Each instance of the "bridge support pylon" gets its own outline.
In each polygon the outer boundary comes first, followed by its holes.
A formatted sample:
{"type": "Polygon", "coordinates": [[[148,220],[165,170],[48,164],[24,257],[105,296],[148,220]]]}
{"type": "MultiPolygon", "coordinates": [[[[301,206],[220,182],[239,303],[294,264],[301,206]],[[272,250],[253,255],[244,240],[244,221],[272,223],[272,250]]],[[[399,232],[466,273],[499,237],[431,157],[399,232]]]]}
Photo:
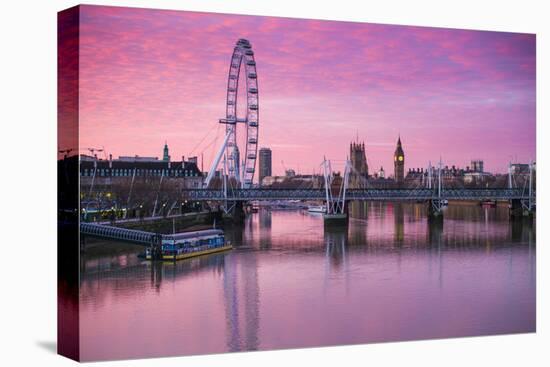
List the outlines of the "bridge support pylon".
{"type": "Polygon", "coordinates": [[[443,209],[445,200],[442,194],[442,184],[441,173],[443,165],[441,158],[437,172],[437,187],[435,193],[436,194],[432,199],[428,200],[428,221],[432,223],[441,222],[443,221],[443,209]]]}
{"type": "Polygon", "coordinates": [[[324,227],[331,226],[347,227],[348,223],[348,212],[346,204],[346,193],[348,185],[351,164],[349,160],[346,160],[343,177],[342,178],[339,186],[334,184],[336,176],[332,170],[330,161],[325,158],[323,162],[324,172],[325,199],[326,211],[323,215],[324,223],[324,227]]]}
{"type": "MultiPolygon", "coordinates": [[[[536,204],[534,183],[535,184],[534,180],[535,162],[531,161],[529,165],[528,190],[528,196],[523,198],[511,199],[509,203],[509,215],[510,219],[524,218],[528,218],[532,219],[534,215],[536,204]]],[[[513,189],[514,187],[513,173],[512,162],[509,166],[508,177],[508,189],[513,189]]]]}
{"type": "Polygon", "coordinates": [[[243,202],[241,201],[240,201],[236,203],[233,210],[233,220],[236,222],[244,222],[244,221],[246,214],[244,208],[243,202]]]}
{"type": "Polygon", "coordinates": [[[349,221],[348,212],[344,212],[342,213],[323,214],[324,226],[327,227],[347,227],[349,221]]]}

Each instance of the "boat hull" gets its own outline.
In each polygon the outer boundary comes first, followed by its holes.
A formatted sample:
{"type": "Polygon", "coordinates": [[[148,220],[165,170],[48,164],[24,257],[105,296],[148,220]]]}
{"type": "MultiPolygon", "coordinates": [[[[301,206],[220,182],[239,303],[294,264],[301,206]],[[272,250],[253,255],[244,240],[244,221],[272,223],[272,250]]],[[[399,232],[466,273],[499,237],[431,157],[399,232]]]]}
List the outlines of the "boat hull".
{"type": "MultiPolygon", "coordinates": [[[[200,251],[187,252],[181,254],[173,255],[163,255],[161,259],[163,261],[175,261],[205,255],[220,252],[231,250],[234,247],[231,245],[227,245],[219,247],[200,251]]],[[[152,260],[150,255],[146,255],[145,258],[147,260],[152,260]]]]}

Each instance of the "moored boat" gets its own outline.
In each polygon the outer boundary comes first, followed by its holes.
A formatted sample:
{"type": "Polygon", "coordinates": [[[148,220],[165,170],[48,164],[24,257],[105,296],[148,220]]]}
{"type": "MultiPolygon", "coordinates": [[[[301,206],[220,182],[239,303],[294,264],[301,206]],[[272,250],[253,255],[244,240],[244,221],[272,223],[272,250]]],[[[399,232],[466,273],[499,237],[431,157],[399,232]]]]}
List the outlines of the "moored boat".
{"type": "MultiPolygon", "coordinates": [[[[218,229],[211,229],[207,230],[180,233],[169,235],[163,235],[161,247],[161,259],[168,261],[180,260],[188,258],[232,249],[232,245],[225,241],[224,232],[218,229]]],[[[145,259],[152,260],[152,252],[151,248],[147,248],[145,254],[145,259]]]]}
{"type": "Polygon", "coordinates": [[[322,205],[317,205],[319,206],[309,206],[308,208],[308,212],[313,213],[326,213],[326,206],[322,205]]]}

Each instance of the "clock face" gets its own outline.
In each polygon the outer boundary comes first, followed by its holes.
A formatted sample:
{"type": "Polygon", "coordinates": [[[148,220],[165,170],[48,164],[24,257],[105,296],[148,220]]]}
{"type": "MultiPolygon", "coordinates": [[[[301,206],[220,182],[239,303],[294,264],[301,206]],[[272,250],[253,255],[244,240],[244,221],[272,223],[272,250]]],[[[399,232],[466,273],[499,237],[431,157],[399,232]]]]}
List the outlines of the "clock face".
{"type": "Polygon", "coordinates": [[[398,157],[399,161],[403,161],[404,157],[402,156],[400,156],[398,157]]]}

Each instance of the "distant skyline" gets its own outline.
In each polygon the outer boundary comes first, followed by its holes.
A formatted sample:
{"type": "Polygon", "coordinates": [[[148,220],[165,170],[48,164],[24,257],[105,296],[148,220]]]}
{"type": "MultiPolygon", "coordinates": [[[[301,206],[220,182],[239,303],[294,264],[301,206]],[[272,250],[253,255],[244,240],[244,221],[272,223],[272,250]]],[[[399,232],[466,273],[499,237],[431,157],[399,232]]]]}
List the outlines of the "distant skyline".
{"type": "Polygon", "coordinates": [[[273,174],[284,174],[284,166],[306,174],[318,169],[324,155],[333,160],[344,160],[348,154],[350,141],[364,141],[370,172],[377,171],[382,165],[387,174],[393,174],[393,152],[400,133],[406,158],[406,169],[426,166],[429,159],[433,163],[442,157],[444,164],[465,167],[474,159],[484,159],[486,171],[505,172],[508,160],[527,162],[535,157],[536,90],[535,35],[527,34],[357,23],[94,6],[81,6],[80,29],[80,147],[103,148],[115,157],[127,155],[162,156],[163,142],[168,141],[172,160],[204,153],[205,170],[222,141],[224,126],[216,121],[225,115],[227,72],[233,47],[238,38],[249,38],[255,53],[258,73],[260,113],[260,145],[273,149],[273,174]]]}

